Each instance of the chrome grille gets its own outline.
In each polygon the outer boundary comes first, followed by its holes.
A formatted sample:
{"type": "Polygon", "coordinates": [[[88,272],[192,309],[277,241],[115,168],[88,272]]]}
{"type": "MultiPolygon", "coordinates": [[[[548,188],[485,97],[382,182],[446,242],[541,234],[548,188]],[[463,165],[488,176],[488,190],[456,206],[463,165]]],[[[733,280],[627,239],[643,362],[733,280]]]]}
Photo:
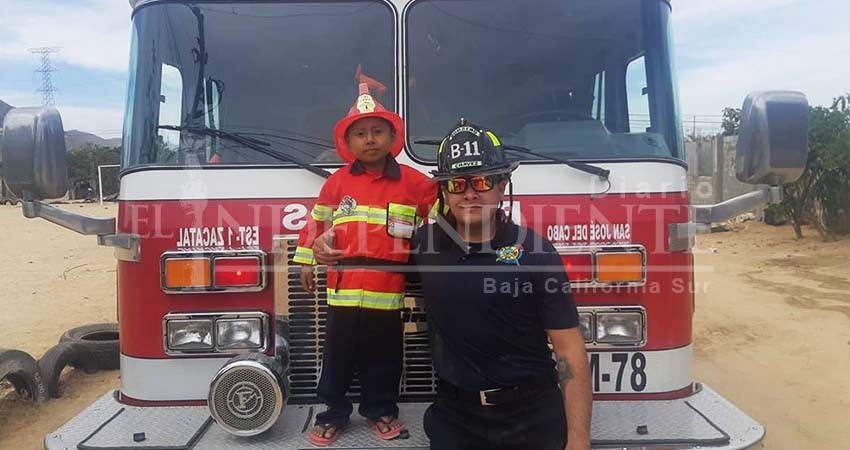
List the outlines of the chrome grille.
{"type": "Polygon", "coordinates": [[[277,404],[279,399],[277,381],[270,375],[254,367],[242,367],[238,366],[219,374],[212,387],[211,397],[213,402],[210,409],[216,421],[230,431],[236,433],[267,429],[271,422],[276,420],[280,405],[277,404]]]}
{"type": "MultiPolygon", "coordinates": [[[[326,273],[323,265],[316,268],[317,289],[315,293],[306,292],[300,285],[300,265],[292,263],[297,239],[282,239],[278,244],[278,251],[285,253],[285,270],[279,266],[275,270],[284,270],[288,295],[283,313],[288,316],[290,335],[290,368],[289,375],[291,403],[304,403],[316,400],[316,392],[321,372],[322,349],[324,342],[327,310],[326,293],[326,273]]],[[[426,320],[424,308],[416,304],[421,302],[421,290],[419,286],[409,285],[404,308],[401,313],[404,324],[404,363],[400,391],[403,400],[411,400],[431,397],[435,394],[436,382],[431,361],[427,332],[424,327],[426,320]]],[[[348,394],[355,398],[361,391],[356,373],[348,394]]]]}

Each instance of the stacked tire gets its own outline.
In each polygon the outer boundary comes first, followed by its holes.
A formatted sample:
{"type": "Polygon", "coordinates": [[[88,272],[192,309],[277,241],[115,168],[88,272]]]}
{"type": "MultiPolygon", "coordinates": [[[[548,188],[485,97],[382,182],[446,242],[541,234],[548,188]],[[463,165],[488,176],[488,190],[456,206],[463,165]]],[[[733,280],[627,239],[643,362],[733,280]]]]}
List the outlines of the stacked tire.
{"type": "Polygon", "coordinates": [[[102,323],[81,326],[73,328],[65,332],[60,339],[58,344],[50,349],[39,361],[40,370],[44,376],[50,397],[57,398],[61,397],[60,386],[60,376],[65,367],[70,366],[78,369],[82,369],[87,373],[92,373],[102,370],[117,370],[120,366],[119,333],[117,323],[102,323]]]}
{"type": "Polygon", "coordinates": [[[44,402],[48,399],[48,387],[37,362],[34,358],[25,352],[19,350],[7,349],[0,349],[0,381],[5,381],[9,382],[21,398],[27,399],[36,404],[40,404],[44,402]]]}
{"type": "Polygon", "coordinates": [[[19,350],[0,349],[0,381],[8,381],[17,392],[19,396],[38,404],[45,402],[49,397],[56,398],[61,397],[60,376],[64,369],[69,366],[92,373],[102,370],[117,370],[120,365],[119,336],[118,325],[114,323],[102,323],[73,328],[65,332],[60,339],[58,344],[51,348],[37,361],[27,353],[19,350]]]}

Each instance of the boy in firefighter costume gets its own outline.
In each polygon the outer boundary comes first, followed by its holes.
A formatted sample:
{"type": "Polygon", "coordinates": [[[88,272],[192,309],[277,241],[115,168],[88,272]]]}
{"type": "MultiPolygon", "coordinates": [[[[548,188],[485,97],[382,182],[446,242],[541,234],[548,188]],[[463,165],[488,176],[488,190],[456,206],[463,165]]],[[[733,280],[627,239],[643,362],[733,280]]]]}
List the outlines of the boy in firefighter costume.
{"type": "Polygon", "coordinates": [[[337,123],[334,130],[337,152],[347,165],[333,174],[322,188],[307,225],[301,232],[294,260],[302,265],[301,283],[309,292],[316,289],[312,266],[315,262],[312,249],[315,238],[330,229],[325,236],[334,240],[335,247],[343,250],[344,258],[327,271],[327,295],[328,311],[321,377],[318,388],[318,396],[329,408],[318,415],[308,438],[315,446],[327,446],[334,442],[347,424],[353,408],[346,396],[354,371],[358,370],[362,391],[359,411],[380,438],[391,439],[405,436],[407,431],[398,417],[398,390],[402,368],[403,344],[403,326],[399,312],[403,305],[405,277],[401,270],[408,260],[409,241],[422,218],[426,217],[436,198],[436,184],[415,169],[397,163],[395,159],[403,147],[404,127],[401,117],[387,110],[369,94],[368,84],[359,85],[359,95],[347,116],[337,123]]]}

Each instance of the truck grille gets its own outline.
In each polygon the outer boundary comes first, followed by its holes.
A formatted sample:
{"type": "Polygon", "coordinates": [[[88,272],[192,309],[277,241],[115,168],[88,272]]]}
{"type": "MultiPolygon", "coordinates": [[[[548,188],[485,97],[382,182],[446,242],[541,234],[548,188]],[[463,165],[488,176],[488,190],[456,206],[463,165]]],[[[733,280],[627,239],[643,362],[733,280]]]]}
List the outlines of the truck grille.
{"type": "MultiPolygon", "coordinates": [[[[300,265],[292,263],[297,240],[289,237],[276,240],[276,269],[278,276],[275,287],[279,312],[287,315],[289,320],[290,370],[288,377],[290,385],[290,402],[295,403],[315,402],[317,388],[321,372],[322,350],[324,342],[327,311],[326,292],[326,272],[323,266],[317,267],[317,289],[315,293],[306,292],[300,285],[300,265]]],[[[431,361],[430,347],[426,327],[426,317],[421,297],[421,288],[415,285],[408,285],[404,309],[400,312],[404,323],[404,361],[400,391],[402,400],[420,400],[430,398],[435,394],[436,380],[431,361]]],[[[348,394],[356,399],[360,391],[359,380],[356,373],[348,394]]]]}

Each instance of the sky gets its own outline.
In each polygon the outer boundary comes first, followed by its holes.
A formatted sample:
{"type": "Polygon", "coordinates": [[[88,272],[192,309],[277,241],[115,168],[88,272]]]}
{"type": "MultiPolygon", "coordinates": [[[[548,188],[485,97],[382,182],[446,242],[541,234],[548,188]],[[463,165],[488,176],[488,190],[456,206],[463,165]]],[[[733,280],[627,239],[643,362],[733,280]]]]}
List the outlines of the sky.
{"type": "MultiPolygon", "coordinates": [[[[684,123],[690,124],[696,114],[696,129],[703,133],[718,128],[722,107],[739,107],[747,93],[758,90],[790,89],[804,92],[812,105],[829,105],[834,97],[850,92],[850,0],[672,0],[673,8],[675,56],[678,72],[680,105],[684,123]]],[[[66,129],[78,129],[109,138],[120,137],[128,71],[130,27],[130,8],[126,0],[0,0],[0,99],[14,106],[30,106],[41,104],[41,75],[34,73],[40,61],[28,51],[34,47],[61,47],[61,51],[53,55],[55,96],[66,129]]]]}

